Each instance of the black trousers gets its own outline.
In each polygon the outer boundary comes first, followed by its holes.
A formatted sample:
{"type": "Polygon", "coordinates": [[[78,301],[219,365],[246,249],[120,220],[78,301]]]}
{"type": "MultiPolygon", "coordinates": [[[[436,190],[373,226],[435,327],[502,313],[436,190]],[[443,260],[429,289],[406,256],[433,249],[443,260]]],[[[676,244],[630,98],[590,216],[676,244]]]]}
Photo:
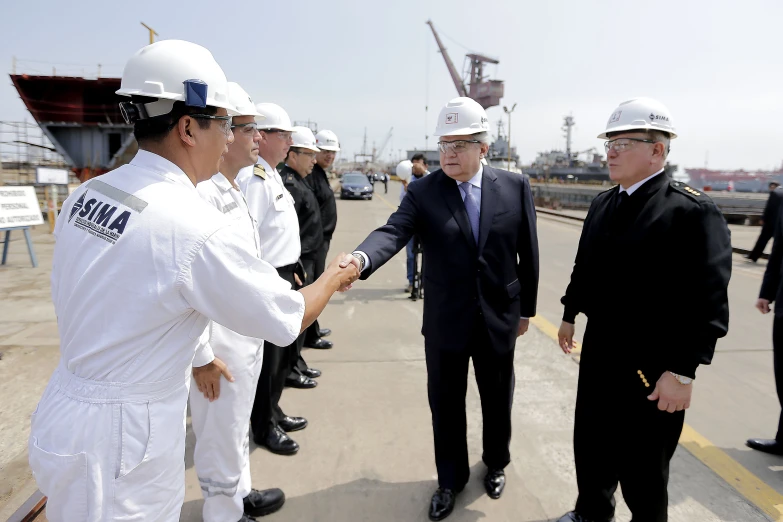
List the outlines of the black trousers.
{"type": "MultiPolygon", "coordinates": [[[[309,281],[305,284],[310,284],[320,277],[324,272],[331,239],[325,239],[315,258],[315,260],[311,278],[309,271],[308,274],[309,281]]],[[[320,338],[318,334],[320,327],[318,319],[316,319],[310,327],[309,326],[305,333],[305,339],[308,343],[314,341],[320,338]]]]}
{"type": "MultiPolygon", "coordinates": [[[[268,342],[264,342],[264,350],[262,368],[257,387],[256,394],[251,414],[251,425],[255,439],[265,438],[285,415],[280,408],[279,403],[285,384],[285,380],[300,354],[303,338],[301,334],[294,343],[288,346],[281,347],[268,342]]],[[[282,278],[291,283],[293,288],[299,288],[294,279],[294,269],[290,267],[278,268],[278,273],[282,278]]]]}
{"type": "Polygon", "coordinates": [[[763,225],[758,239],[748,257],[756,262],[760,258],[767,244],[774,234],[774,230],[775,222],[769,223],[765,221],[763,225]]]}
{"type": "Polygon", "coordinates": [[[483,461],[490,469],[504,469],[510,461],[511,413],[515,382],[513,362],[514,350],[504,354],[497,353],[490,342],[486,326],[482,317],[478,317],[466,351],[462,352],[447,351],[427,345],[425,350],[428,378],[428,396],[431,410],[438,481],[440,487],[461,490],[467,482],[470,474],[467,444],[466,394],[469,361],[472,357],[482,407],[483,429],[483,461]]]}
{"type": "MultiPolygon", "coordinates": [[[[297,352],[297,356],[289,368],[289,375],[292,379],[296,378],[309,368],[302,355],[302,349],[308,337],[308,332],[312,329],[313,325],[318,325],[316,320],[308,329],[303,332],[297,340],[298,345],[297,352]]],[[[315,280],[313,275],[315,272],[316,258],[304,258],[300,258],[305,271],[305,277],[303,281],[303,286],[307,286],[315,280]]]]}
{"type": "Polygon", "coordinates": [[[626,342],[618,344],[617,333],[609,326],[597,330],[588,324],[581,357],[575,416],[574,446],[577,481],[579,492],[575,510],[584,517],[598,522],[610,520],[614,516],[615,506],[614,493],[620,483],[624,498],[633,515],[632,522],[667,522],[669,464],[678,444],[684,421],[684,411],[672,413],[658,410],[657,403],[646,398],[652,391],[662,372],[643,370],[650,386],[646,388],[632,363],[625,363],[622,351],[635,349],[626,342]]]}
{"type": "MultiPolygon", "coordinates": [[[[782,409],[783,407],[783,316],[776,315],[774,319],[773,328],[773,344],[774,366],[774,371],[777,393],[782,409]]],[[[776,440],[783,441],[783,410],[780,417],[776,436],[776,440]]]]}

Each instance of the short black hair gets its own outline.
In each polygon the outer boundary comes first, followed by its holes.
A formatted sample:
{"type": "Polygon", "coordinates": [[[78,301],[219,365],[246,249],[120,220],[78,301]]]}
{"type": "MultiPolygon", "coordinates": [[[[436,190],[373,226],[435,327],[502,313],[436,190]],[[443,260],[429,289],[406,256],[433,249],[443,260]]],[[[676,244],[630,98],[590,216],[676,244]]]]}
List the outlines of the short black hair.
{"type": "Polygon", "coordinates": [[[301,151],[301,148],[299,147],[290,146],[286,154],[286,162],[291,152],[298,153],[301,151]]]}
{"type": "MultiPolygon", "coordinates": [[[[217,108],[208,106],[203,108],[186,106],[182,101],[175,102],[171,111],[167,114],[136,121],[134,124],[134,136],[139,144],[146,142],[161,142],[176,126],[181,118],[189,114],[202,114],[215,115],[217,112],[217,108]]],[[[196,119],[200,128],[205,129],[209,128],[212,121],[205,119],[196,119]]]]}
{"type": "Polygon", "coordinates": [[[769,188],[778,187],[780,186],[780,183],[773,181],[768,184],[769,188]]]}
{"type": "Polygon", "coordinates": [[[411,162],[414,162],[420,160],[424,161],[425,165],[426,163],[426,156],[422,153],[415,153],[411,159],[411,162]]]}

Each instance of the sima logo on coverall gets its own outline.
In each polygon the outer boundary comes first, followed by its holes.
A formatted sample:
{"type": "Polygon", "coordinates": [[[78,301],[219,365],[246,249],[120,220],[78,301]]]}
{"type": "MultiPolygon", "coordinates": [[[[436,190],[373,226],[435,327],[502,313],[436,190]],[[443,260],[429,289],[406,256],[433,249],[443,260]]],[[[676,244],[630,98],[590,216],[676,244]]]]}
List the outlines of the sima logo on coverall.
{"type": "Polygon", "coordinates": [[[117,212],[117,206],[101,201],[96,198],[87,198],[89,190],[86,190],[74,205],[71,210],[68,222],[70,223],[75,217],[74,225],[80,229],[113,244],[121,237],[129,220],[131,215],[130,211],[126,210],[115,216],[117,212]]]}

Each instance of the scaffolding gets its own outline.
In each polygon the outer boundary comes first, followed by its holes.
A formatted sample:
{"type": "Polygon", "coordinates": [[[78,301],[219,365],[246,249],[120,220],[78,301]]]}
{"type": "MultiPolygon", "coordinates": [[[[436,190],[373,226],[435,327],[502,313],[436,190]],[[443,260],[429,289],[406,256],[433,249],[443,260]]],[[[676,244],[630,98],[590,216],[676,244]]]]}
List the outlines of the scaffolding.
{"type": "MultiPolygon", "coordinates": [[[[63,157],[56,150],[37,124],[25,121],[0,121],[0,185],[24,185],[35,184],[36,178],[36,167],[41,166],[70,170],[63,157]]],[[[78,179],[71,174],[72,182],[78,183],[78,179]]]]}

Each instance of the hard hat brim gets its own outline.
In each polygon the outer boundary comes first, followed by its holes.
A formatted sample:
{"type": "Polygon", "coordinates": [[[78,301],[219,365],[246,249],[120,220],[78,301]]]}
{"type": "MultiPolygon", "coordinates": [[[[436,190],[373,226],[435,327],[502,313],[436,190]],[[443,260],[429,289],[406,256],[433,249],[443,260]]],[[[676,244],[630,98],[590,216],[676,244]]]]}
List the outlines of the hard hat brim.
{"type": "MultiPolygon", "coordinates": [[[[270,124],[264,124],[256,119],[257,123],[262,123],[258,127],[259,130],[276,130],[286,132],[293,132],[293,127],[289,126],[270,124]]],[[[267,118],[262,115],[262,118],[267,118]]]]}
{"type": "Polygon", "coordinates": [[[609,139],[607,135],[616,133],[634,131],[644,132],[649,131],[659,131],[668,134],[670,139],[674,139],[677,138],[677,134],[670,130],[661,129],[661,128],[649,125],[648,126],[638,125],[622,125],[624,126],[619,126],[606,130],[597,136],[600,139],[609,139]]]}
{"type": "Polygon", "coordinates": [[[324,151],[340,152],[340,148],[339,147],[327,146],[319,146],[319,150],[324,151]]]}

